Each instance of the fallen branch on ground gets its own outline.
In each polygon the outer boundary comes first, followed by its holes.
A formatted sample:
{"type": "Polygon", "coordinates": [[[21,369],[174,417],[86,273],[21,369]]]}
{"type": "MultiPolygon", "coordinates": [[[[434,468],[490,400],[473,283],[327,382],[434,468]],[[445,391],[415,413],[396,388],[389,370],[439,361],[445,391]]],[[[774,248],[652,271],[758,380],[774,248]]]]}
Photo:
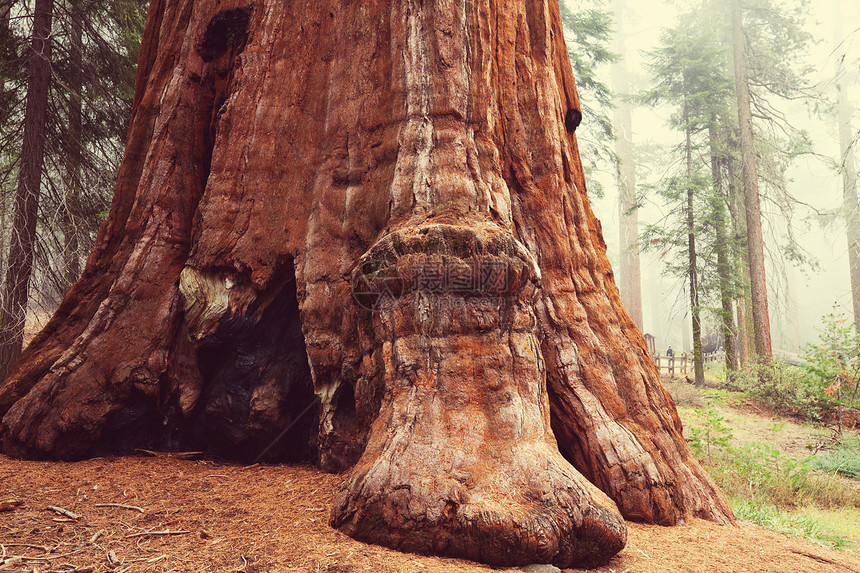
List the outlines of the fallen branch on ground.
{"type": "Polygon", "coordinates": [[[16,499],[8,499],[0,501],[0,512],[7,511],[11,511],[15,509],[24,503],[22,500],[16,499]]]}
{"type": "Polygon", "coordinates": [[[141,513],[145,513],[145,510],[141,507],[123,504],[115,503],[103,503],[99,504],[95,504],[95,507],[113,507],[126,509],[138,511],[141,513]]]}
{"type": "Polygon", "coordinates": [[[25,547],[29,548],[38,549],[45,553],[49,552],[48,551],[48,547],[40,545],[24,543],[4,543],[3,545],[6,547],[25,547]]]}
{"type": "Polygon", "coordinates": [[[201,451],[175,452],[160,452],[146,449],[136,448],[135,451],[151,457],[161,457],[191,460],[197,459],[205,453],[201,451]]]}
{"type": "Polygon", "coordinates": [[[89,544],[94,544],[98,538],[105,534],[104,530],[98,530],[89,540],[89,544]]]}
{"type": "Polygon", "coordinates": [[[79,515],[60,507],[51,505],[46,507],[46,509],[52,511],[69,518],[73,520],[77,520],[81,517],[79,515]]]}
{"type": "Polygon", "coordinates": [[[191,532],[187,530],[177,530],[173,531],[167,530],[162,531],[154,531],[142,532],[126,535],[125,538],[133,538],[147,536],[176,535],[187,534],[191,532]]]}

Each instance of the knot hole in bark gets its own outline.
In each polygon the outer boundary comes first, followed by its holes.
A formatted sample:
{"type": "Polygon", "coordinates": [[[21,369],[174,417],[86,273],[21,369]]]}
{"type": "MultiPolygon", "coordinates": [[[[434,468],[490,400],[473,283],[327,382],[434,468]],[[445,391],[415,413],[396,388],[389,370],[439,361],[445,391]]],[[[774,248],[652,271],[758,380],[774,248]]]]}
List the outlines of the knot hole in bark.
{"type": "Polygon", "coordinates": [[[582,111],[572,108],[566,112],[565,119],[565,127],[568,133],[574,133],[580,124],[582,119],[582,111]]]}
{"type": "Polygon", "coordinates": [[[212,18],[197,46],[197,52],[205,62],[209,62],[228,51],[236,52],[241,51],[247,39],[251,8],[238,8],[221,12],[212,18]]]}

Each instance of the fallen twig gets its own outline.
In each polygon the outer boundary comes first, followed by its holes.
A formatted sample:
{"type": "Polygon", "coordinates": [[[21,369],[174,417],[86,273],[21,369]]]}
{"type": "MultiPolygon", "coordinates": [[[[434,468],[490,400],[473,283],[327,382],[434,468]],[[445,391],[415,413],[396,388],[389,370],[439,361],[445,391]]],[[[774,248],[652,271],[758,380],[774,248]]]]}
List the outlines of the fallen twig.
{"type": "Polygon", "coordinates": [[[104,530],[98,530],[89,540],[89,544],[94,544],[99,538],[100,537],[105,534],[104,530]]]}
{"type": "Polygon", "coordinates": [[[641,549],[637,548],[635,549],[644,556],[649,559],[651,559],[651,557],[643,551],[641,549]]]}
{"type": "Polygon", "coordinates": [[[153,457],[161,457],[191,460],[197,459],[205,453],[201,451],[175,452],[161,452],[138,448],[134,451],[153,457]]]}
{"type": "Polygon", "coordinates": [[[142,532],[126,535],[125,538],[132,538],[148,536],[175,535],[187,534],[191,532],[187,530],[177,530],[173,531],[167,530],[162,531],[154,531],[142,532]]]}
{"type": "Polygon", "coordinates": [[[11,511],[24,504],[23,500],[13,498],[12,499],[0,500],[0,512],[11,511]]]}
{"type": "Polygon", "coordinates": [[[141,507],[123,504],[115,503],[103,503],[99,504],[95,504],[95,507],[113,507],[126,509],[138,511],[141,513],[145,513],[145,510],[141,507]]]}
{"type": "MultiPolygon", "coordinates": [[[[47,554],[49,548],[45,546],[33,544],[23,543],[4,543],[5,547],[24,547],[38,549],[47,554]]],[[[4,557],[5,555],[5,548],[4,549],[4,557]]]]}
{"type": "Polygon", "coordinates": [[[4,563],[0,564],[0,570],[10,569],[14,565],[21,563],[25,559],[20,556],[12,556],[4,561],[4,563]]]}
{"type": "Polygon", "coordinates": [[[844,568],[844,569],[852,572],[857,573],[857,570],[836,561],[827,558],[802,551],[799,551],[792,549],[792,553],[798,554],[820,563],[831,565],[835,565],[844,568]]]}
{"type": "Polygon", "coordinates": [[[79,515],[60,507],[51,505],[45,509],[52,511],[69,518],[73,520],[77,520],[81,517],[79,515]]]}
{"type": "Polygon", "coordinates": [[[75,550],[66,553],[53,555],[36,557],[32,558],[44,561],[49,561],[61,558],[66,557],[80,553],[86,550],[86,547],[82,547],[75,550]]]}

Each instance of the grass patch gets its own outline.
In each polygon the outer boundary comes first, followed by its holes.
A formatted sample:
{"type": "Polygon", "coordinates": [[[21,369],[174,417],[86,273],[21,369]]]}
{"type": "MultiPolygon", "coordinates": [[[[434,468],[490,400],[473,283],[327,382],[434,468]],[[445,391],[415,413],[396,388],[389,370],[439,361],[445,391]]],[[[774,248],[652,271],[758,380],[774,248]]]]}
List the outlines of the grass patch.
{"type": "Polygon", "coordinates": [[[837,473],[853,479],[860,479],[860,439],[853,437],[843,441],[837,448],[810,458],[809,463],[814,469],[833,474],[837,473]]]}
{"type": "Polygon", "coordinates": [[[860,471],[860,441],[845,444],[841,450],[809,458],[809,453],[801,444],[817,436],[820,429],[804,427],[787,421],[761,417],[723,405],[736,402],[734,393],[708,391],[700,393],[698,397],[689,396],[678,409],[684,424],[686,437],[694,454],[728,497],[737,517],[791,535],[808,539],[827,547],[860,553],[860,494],[855,484],[836,474],[836,470],[826,472],[816,471],[819,464],[835,463],[841,468],[856,467],[860,471]],[[786,455],[775,446],[787,440],[794,444],[793,456],[786,455]],[[855,520],[853,528],[846,528],[846,518],[849,514],[855,520]],[[844,461],[850,455],[850,463],[844,461]]]}
{"type": "Polygon", "coordinates": [[[830,509],[849,507],[860,507],[860,495],[843,481],[832,475],[815,472],[806,462],[782,455],[776,448],[767,443],[752,443],[742,447],[714,448],[709,460],[706,456],[700,460],[729,498],[745,499],[755,504],[789,510],[807,507],[830,509]]]}
{"type": "MultiPolygon", "coordinates": [[[[860,538],[860,532],[856,527],[850,532],[845,529],[845,511],[840,511],[835,514],[822,513],[813,511],[789,511],[773,506],[744,500],[732,499],[731,504],[737,518],[750,521],[767,528],[796,537],[808,539],[828,548],[858,553],[860,549],[856,540],[860,538]]],[[[859,514],[855,510],[854,514],[855,520],[859,514]]]]}

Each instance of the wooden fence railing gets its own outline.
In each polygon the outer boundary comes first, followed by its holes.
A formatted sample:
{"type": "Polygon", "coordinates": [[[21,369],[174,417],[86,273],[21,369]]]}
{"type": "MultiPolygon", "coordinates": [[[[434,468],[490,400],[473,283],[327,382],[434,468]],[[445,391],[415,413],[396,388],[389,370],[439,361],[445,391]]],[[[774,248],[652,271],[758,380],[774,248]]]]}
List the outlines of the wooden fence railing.
{"type": "MultiPolygon", "coordinates": [[[[660,372],[666,371],[670,376],[681,375],[686,375],[688,371],[693,372],[693,353],[682,353],[672,356],[662,356],[658,353],[652,357],[660,372]]],[[[703,361],[706,363],[724,359],[724,351],[714,351],[716,352],[703,353],[703,361]]]]}

